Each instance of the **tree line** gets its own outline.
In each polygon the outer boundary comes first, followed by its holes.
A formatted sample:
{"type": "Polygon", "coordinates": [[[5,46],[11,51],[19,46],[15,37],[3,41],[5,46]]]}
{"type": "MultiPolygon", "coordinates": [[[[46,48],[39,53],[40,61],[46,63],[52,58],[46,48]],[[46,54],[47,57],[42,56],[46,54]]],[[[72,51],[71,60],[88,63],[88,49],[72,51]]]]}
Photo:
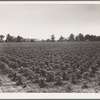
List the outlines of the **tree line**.
{"type": "MultiPolygon", "coordinates": [[[[81,33],[80,33],[76,36],[72,33],[71,33],[68,38],[66,38],[62,36],[60,36],[60,38],[56,41],[60,42],[71,41],[100,41],[100,36],[92,35],[88,34],[84,35],[81,33]]],[[[46,40],[47,42],[50,41],[54,42],[55,40],[55,36],[53,35],[51,35],[51,39],[48,39],[46,40]]]]}
{"type": "MultiPolygon", "coordinates": [[[[73,41],[100,41],[100,36],[92,35],[88,34],[84,35],[81,33],[80,33],[77,35],[76,36],[72,33],[71,33],[68,38],[66,38],[62,36],[60,36],[58,40],[55,40],[55,36],[53,35],[52,34],[50,39],[43,40],[45,39],[40,40],[43,42],[53,42],[57,41],[60,42],[71,41],[75,42],[73,41]]],[[[9,34],[7,34],[5,41],[4,38],[5,36],[4,35],[0,35],[0,42],[34,42],[38,40],[33,38],[33,39],[28,38],[24,38],[18,35],[19,36],[15,37],[9,34]]]]}
{"type": "Polygon", "coordinates": [[[7,34],[5,41],[4,38],[5,36],[4,35],[0,35],[0,42],[34,42],[36,40],[34,39],[24,38],[18,35],[19,36],[15,37],[9,34],[7,34]]]}

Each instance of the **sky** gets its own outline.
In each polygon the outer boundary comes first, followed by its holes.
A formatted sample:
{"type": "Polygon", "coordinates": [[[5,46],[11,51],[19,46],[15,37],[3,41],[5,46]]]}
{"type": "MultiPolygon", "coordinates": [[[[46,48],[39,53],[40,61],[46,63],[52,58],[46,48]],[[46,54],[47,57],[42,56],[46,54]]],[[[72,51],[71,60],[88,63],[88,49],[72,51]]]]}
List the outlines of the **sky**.
{"type": "Polygon", "coordinates": [[[64,36],[66,39],[72,32],[75,36],[76,35],[80,33],[87,34],[91,34],[99,36],[100,34],[100,4],[15,4],[4,4],[0,3],[0,34],[4,35],[5,36],[9,33],[14,36],[18,36],[19,35],[25,38],[31,38],[42,39],[46,39],[50,38],[52,34],[54,34],[57,40],[61,35],[64,36]]]}

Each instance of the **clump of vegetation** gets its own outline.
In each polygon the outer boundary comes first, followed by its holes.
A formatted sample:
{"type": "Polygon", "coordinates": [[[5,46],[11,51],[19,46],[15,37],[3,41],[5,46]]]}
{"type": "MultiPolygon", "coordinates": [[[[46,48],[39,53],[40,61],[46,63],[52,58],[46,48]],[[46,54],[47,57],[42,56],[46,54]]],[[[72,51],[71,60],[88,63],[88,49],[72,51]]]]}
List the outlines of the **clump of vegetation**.
{"type": "Polygon", "coordinates": [[[54,82],[55,80],[55,72],[51,71],[49,71],[47,72],[46,81],[49,82],[54,82]]]}
{"type": "Polygon", "coordinates": [[[45,69],[41,69],[40,71],[40,75],[44,77],[48,76],[47,75],[47,70],[45,69]]]}
{"type": "Polygon", "coordinates": [[[8,76],[9,78],[13,78],[16,73],[16,72],[11,69],[10,68],[8,76]]]}
{"type": "Polygon", "coordinates": [[[22,75],[18,74],[16,76],[16,81],[17,79],[16,85],[26,85],[26,82],[22,75]]]}
{"type": "Polygon", "coordinates": [[[63,86],[63,81],[61,80],[63,80],[61,76],[57,76],[59,77],[56,77],[56,81],[55,85],[61,86],[62,84],[63,86]]]}
{"type": "Polygon", "coordinates": [[[78,82],[78,80],[75,74],[72,74],[71,77],[70,82],[73,84],[77,84],[78,82]]]}
{"type": "Polygon", "coordinates": [[[40,77],[38,84],[40,87],[41,88],[43,88],[47,86],[46,81],[46,80],[43,76],[41,79],[40,77]]]}
{"type": "Polygon", "coordinates": [[[84,89],[89,87],[87,81],[84,81],[83,84],[82,88],[84,89]]]}
{"type": "Polygon", "coordinates": [[[0,78],[0,87],[2,84],[2,80],[0,78]]]}
{"type": "Polygon", "coordinates": [[[34,77],[35,78],[31,81],[34,83],[38,83],[40,78],[40,75],[39,74],[35,74],[34,77]]]}
{"type": "Polygon", "coordinates": [[[62,75],[63,80],[66,81],[70,80],[70,76],[69,75],[65,70],[62,75]]]}
{"type": "Polygon", "coordinates": [[[73,90],[72,85],[70,84],[68,84],[66,88],[67,93],[68,92],[72,92],[73,90]]]}
{"type": "Polygon", "coordinates": [[[97,76],[97,81],[99,82],[97,82],[100,87],[100,76],[97,76]]]}
{"type": "Polygon", "coordinates": [[[82,74],[82,78],[86,80],[88,80],[89,76],[89,72],[85,72],[82,74]]]}

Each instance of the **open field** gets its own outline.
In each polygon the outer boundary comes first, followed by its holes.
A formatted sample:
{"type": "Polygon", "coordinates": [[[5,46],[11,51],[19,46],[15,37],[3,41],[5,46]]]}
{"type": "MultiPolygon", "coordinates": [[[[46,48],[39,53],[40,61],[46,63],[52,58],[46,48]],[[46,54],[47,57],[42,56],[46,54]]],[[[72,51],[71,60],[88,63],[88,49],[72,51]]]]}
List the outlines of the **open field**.
{"type": "Polygon", "coordinates": [[[1,43],[0,46],[0,92],[49,92],[47,93],[54,92],[64,93],[71,92],[79,92],[77,93],[86,92],[100,92],[100,42],[47,42],[49,43],[43,42],[34,42],[32,43],[1,43]]]}

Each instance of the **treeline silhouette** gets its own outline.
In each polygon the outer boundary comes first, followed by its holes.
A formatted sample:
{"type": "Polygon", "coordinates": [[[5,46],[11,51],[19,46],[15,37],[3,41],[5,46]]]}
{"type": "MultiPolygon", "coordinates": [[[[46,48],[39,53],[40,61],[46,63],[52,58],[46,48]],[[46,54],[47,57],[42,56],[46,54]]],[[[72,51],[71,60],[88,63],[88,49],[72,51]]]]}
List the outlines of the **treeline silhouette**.
{"type": "Polygon", "coordinates": [[[40,41],[45,42],[56,42],[54,41],[59,42],[74,41],[72,42],[77,41],[100,41],[100,36],[92,35],[88,34],[84,35],[81,33],[80,33],[77,35],[76,36],[72,33],[68,36],[70,37],[64,38],[66,37],[60,36],[61,37],[57,40],[55,40],[55,38],[54,34],[52,35],[51,35],[50,39],[45,39],[47,40],[41,39],[43,40],[38,40],[34,38],[32,39],[28,38],[24,38],[18,35],[17,37],[11,36],[13,35],[7,34],[5,41],[4,38],[5,36],[4,35],[0,35],[0,42],[33,42],[38,41],[42,42],[40,41]]]}

